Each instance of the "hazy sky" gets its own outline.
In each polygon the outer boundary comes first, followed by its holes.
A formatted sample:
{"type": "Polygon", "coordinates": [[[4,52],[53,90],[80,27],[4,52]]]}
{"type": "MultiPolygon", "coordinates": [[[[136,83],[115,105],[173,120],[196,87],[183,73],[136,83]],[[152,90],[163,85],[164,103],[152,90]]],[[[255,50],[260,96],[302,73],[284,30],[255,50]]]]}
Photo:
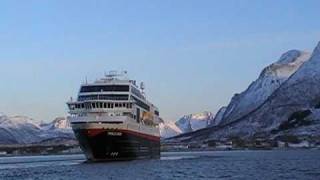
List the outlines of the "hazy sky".
{"type": "Polygon", "coordinates": [[[217,111],[219,107],[228,103],[233,94],[244,90],[259,74],[263,67],[277,60],[281,54],[290,49],[299,49],[311,51],[320,39],[319,0],[306,0],[302,1],[286,0],[277,1],[239,0],[234,1],[204,0],[188,1],[184,0],[106,1],[67,1],[61,0],[17,1],[0,1],[0,112],[11,115],[26,115],[38,120],[51,120],[57,116],[65,116],[67,111],[65,103],[71,96],[75,96],[81,83],[87,77],[91,80],[101,77],[106,70],[127,70],[131,77],[146,83],[148,98],[159,107],[161,115],[167,120],[174,120],[185,114],[203,111],[217,111]]]}

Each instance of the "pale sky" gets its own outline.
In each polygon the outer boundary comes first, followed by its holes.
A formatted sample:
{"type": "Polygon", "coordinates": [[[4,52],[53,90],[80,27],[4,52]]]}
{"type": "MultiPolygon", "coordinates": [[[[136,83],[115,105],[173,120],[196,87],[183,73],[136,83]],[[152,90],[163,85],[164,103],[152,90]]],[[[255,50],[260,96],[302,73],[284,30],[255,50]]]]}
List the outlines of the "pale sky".
{"type": "Polygon", "coordinates": [[[159,107],[161,115],[166,121],[173,121],[186,114],[207,111],[216,112],[222,105],[227,105],[233,94],[243,91],[259,74],[263,67],[275,61],[286,51],[291,49],[312,50],[320,39],[319,7],[320,1],[314,0],[298,1],[286,0],[276,1],[252,0],[232,1],[191,0],[117,1],[42,1],[0,1],[0,83],[0,112],[10,115],[25,115],[38,120],[48,121],[67,114],[66,102],[70,96],[75,97],[81,83],[87,77],[91,80],[101,77],[106,70],[127,70],[131,78],[146,82],[146,92],[150,101],[159,107]]]}

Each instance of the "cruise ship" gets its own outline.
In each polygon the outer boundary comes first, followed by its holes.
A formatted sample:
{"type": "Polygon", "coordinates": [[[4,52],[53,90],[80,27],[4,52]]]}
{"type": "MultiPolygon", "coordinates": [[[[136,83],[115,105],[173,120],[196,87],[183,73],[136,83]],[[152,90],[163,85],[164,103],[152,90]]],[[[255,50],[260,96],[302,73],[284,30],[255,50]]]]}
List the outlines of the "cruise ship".
{"type": "Polygon", "coordinates": [[[137,82],[128,78],[126,71],[122,72],[111,71],[102,78],[91,83],[85,82],[81,86],[76,100],[70,99],[67,103],[69,110],[69,114],[68,119],[70,123],[81,148],[85,155],[88,161],[107,161],[126,160],[152,158],[160,158],[160,139],[159,124],[160,120],[158,108],[147,100],[144,91],[145,87],[144,83],[137,85],[137,82]]]}

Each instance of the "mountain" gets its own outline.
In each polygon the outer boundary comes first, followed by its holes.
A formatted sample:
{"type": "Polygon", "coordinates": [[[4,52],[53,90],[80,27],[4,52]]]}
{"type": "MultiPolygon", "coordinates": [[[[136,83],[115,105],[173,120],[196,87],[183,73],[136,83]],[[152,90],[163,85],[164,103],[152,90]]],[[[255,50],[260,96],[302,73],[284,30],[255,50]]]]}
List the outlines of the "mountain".
{"type": "Polygon", "coordinates": [[[182,132],[182,133],[186,133],[195,131],[200,129],[205,128],[213,121],[214,117],[214,115],[210,112],[201,112],[203,113],[198,113],[194,114],[186,115],[179,119],[175,124],[182,132]]]}
{"type": "Polygon", "coordinates": [[[10,117],[0,113],[0,144],[6,144],[4,145],[15,144],[34,144],[46,142],[46,143],[55,142],[55,143],[64,141],[65,140],[75,140],[73,133],[71,129],[63,128],[57,126],[57,122],[62,122],[67,120],[61,118],[57,119],[51,123],[45,124],[40,124],[36,123],[33,119],[23,116],[18,116],[10,117]]]}
{"type": "Polygon", "coordinates": [[[225,111],[222,116],[221,123],[225,124],[233,121],[249,113],[254,110],[258,107],[276,90],[306,61],[310,58],[310,53],[305,52],[297,50],[292,50],[283,54],[278,61],[266,67],[261,73],[258,79],[253,82],[245,91],[239,94],[234,95],[231,101],[224,111],[225,111]]]}
{"type": "Polygon", "coordinates": [[[10,118],[4,115],[0,115],[0,144],[25,144],[34,142],[37,139],[39,139],[39,135],[41,131],[41,128],[37,125],[33,123],[32,124],[32,119],[22,116],[18,116],[12,117],[10,118]]]}
{"type": "MultiPolygon", "coordinates": [[[[265,68],[257,80],[250,85],[247,90],[233,97],[230,103],[225,110],[221,110],[223,115],[220,123],[214,126],[176,137],[175,140],[182,139],[195,142],[213,140],[232,139],[236,138],[244,140],[248,140],[257,138],[277,141],[292,141],[296,142],[307,141],[320,144],[320,62],[320,42],[311,55],[301,51],[293,50],[286,53],[275,63],[265,68]]],[[[220,119],[222,113],[217,113],[216,119],[220,119]]]]}
{"type": "Polygon", "coordinates": [[[175,122],[166,122],[162,121],[160,124],[160,134],[162,138],[167,138],[179,135],[185,133],[192,132],[207,127],[213,122],[214,116],[211,112],[201,112],[203,113],[199,113],[186,115],[182,117],[175,122]]]}

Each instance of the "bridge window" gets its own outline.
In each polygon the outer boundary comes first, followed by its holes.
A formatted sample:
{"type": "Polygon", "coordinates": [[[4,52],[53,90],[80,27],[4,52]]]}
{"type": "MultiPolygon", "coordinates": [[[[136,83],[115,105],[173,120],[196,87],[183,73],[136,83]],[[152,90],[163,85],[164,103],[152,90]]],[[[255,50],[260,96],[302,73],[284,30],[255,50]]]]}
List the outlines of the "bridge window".
{"type": "Polygon", "coordinates": [[[129,86],[127,85],[106,85],[108,86],[104,85],[103,86],[101,85],[94,85],[92,86],[82,86],[80,90],[81,93],[92,92],[129,92],[129,86]]]}

